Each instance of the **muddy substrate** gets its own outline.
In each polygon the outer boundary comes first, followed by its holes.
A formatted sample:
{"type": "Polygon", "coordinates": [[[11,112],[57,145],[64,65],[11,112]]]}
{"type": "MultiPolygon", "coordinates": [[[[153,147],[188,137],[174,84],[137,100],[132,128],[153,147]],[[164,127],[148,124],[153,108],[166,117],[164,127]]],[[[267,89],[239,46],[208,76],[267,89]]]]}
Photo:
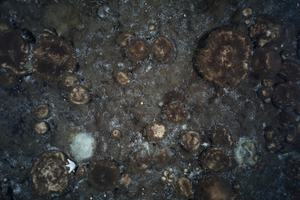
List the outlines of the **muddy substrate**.
{"type": "MultiPolygon", "coordinates": [[[[241,188],[230,192],[239,194],[244,199],[300,199],[299,183],[284,173],[288,156],[297,158],[299,151],[299,136],[296,136],[296,143],[285,142],[285,135],[294,131],[299,119],[293,110],[283,111],[258,97],[257,92],[261,85],[261,80],[251,73],[243,83],[230,91],[219,87],[206,80],[194,71],[193,57],[201,37],[212,30],[222,27],[234,28],[246,34],[251,24],[246,25],[242,10],[248,7],[253,8],[253,14],[249,18],[252,22],[255,15],[265,13],[281,20],[286,26],[286,40],[276,51],[289,50],[293,59],[297,57],[297,42],[295,38],[299,30],[299,6],[292,0],[283,1],[275,0],[265,3],[256,0],[206,1],[143,1],[63,1],[58,12],[50,6],[56,5],[58,1],[44,0],[37,1],[27,0],[5,0],[0,3],[1,18],[9,20],[15,28],[27,29],[36,38],[32,45],[39,40],[40,34],[44,28],[55,29],[60,37],[70,42],[76,50],[77,68],[75,73],[79,76],[81,85],[90,86],[88,90],[91,100],[86,105],[73,105],[68,100],[67,93],[60,90],[58,82],[45,81],[32,75],[20,77],[19,83],[12,89],[0,88],[0,126],[1,130],[0,151],[2,160],[0,161],[1,199],[47,199],[52,197],[58,199],[136,199],[181,199],[173,184],[180,176],[186,176],[191,182],[192,186],[196,186],[206,175],[215,174],[228,180],[231,185],[240,184],[241,188]],[[97,144],[92,157],[83,161],[75,161],[78,167],[88,168],[92,161],[103,160],[112,160],[119,167],[121,174],[128,173],[133,182],[126,188],[119,184],[114,190],[106,192],[94,189],[85,177],[76,176],[70,187],[61,195],[39,197],[31,188],[32,184],[28,174],[36,157],[46,150],[61,150],[72,160],[71,144],[75,134],[82,132],[87,133],[96,140],[97,144]],[[236,165],[233,149],[223,149],[230,161],[228,168],[222,172],[214,172],[201,168],[201,151],[191,152],[184,149],[180,141],[181,133],[185,130],[193,130],[209,140],[203,145],[207,148],[214,147],[209,138],[219,124],[227,129],[236,145],[239,140],[248,139],[254,142],[258,159],[255,166],[246,167],[236,165]],[[122,33],[131,33],[137,38],[144,38],[150,46],[158,36],[165,36],[171,41],[175,49],[173,60],[167,64],[159,64],[149,54],[144,60],[132,61],[125,56],[126,48],[118,44],[118,36],[122,33]],[[45,120],[51,129],[42,136],[34,132],[34,124],[40,121],[34,117],[34,109],[41,104],[49,104],[50,116],[45,120]],[[150,141],[146,133],[147,125],[154,121],[161,123],[167,128],[167,136],[161,141],[150,141]],[[187,113],[185,121],[181,123],[172,122],[165,113],[167,106],[172,103],[179,103],[187,113]],[[270,129],[278,129],[281,135],[278,141],[279,147],[275,152],[266,151],[264,133],[270,129]],[[167,149],[168,159],[152,159],[147,169],[141,169],[135,163],[142,162],[145,157],[150,157],[161,149],[167,149]],[[126,85],[120,85],[116,78],[118,70],[130,74],[131,82],[126,85]],[[169,170],[176,178],[169,184],[161,180],[164,170],[169,170]],[[111,132],[117,129],[121,131],[121,137],[117,139],[111,136],[111,132]],[[149,24],[155,25],[155,30],[149,30],[149,24]],[[137,152],[142,155],[137,162],[137,152]]],[[[286,81],[275,75],[274,84],[286,81]]],[[[197,195],[194,187],[195,199],[206,198],[197,195]]]]}

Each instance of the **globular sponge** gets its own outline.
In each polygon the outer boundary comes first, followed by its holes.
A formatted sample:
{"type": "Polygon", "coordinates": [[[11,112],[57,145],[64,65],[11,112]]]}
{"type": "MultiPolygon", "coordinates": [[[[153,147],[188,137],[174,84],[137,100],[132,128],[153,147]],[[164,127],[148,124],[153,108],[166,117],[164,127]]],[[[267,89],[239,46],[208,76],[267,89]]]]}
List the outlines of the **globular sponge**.
{"type": "Polygon", "coordinates": [[[258,157],[256,154],[256,150],[255,143],[251,140],[244,138],[238,142],[237,146],[234,150],[235,155],[234,157],[239,166],[246,167],[252,167],[252,166],[256,165],[258,157]]]}
{"type": "Polygon", "coordinates": [[[79,133],[72,136],[71,141],[71,152],[77,162],[80,162],[90,158],[93,156],[96,146],[96,140],[91,136],[87,133],[79,133]]]}

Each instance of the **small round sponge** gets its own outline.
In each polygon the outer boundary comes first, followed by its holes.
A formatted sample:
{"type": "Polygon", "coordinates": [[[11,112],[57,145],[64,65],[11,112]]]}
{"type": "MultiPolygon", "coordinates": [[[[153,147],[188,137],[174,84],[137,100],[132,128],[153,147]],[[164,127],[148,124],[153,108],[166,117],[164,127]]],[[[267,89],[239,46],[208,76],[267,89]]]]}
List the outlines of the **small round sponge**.
{"type": "Polygon", "coordinates": [[[96,145],[96,141],[93,137],[86,133],[77,133],[79,134],[75,134],[71,139],[71,152],[77,162],[80,162],[89,158],[93,156],[96,145]]]}
{"type": "Polygon", "coordinates": [[[256,149],[255,144],[253,141],[246,138],[244,138],[239,141],[236,148],[234,149],[235,157],[234,157],[239,166],[244,167],[251,167],[255,165],[256,165],[258,157],[256,154],[256,149]]]}

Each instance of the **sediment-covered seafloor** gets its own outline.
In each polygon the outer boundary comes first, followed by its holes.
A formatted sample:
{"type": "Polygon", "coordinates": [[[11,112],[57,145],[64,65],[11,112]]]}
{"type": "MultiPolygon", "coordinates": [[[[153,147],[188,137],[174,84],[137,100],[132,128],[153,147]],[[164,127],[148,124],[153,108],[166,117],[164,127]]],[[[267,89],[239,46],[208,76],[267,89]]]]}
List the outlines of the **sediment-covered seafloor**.
{"type": "Polygon", "coordinates": [[[209,0],[191,1],[169,0],[152,1],[42,0],[2,0],[0,7],[0,199],[186,199],[220,200],[239,199],[300,199],[300,121],[300,93],[299,84],[300,70],[299,3],[293,0],[272,0],[265,2],[254,0],[209,0]]]}

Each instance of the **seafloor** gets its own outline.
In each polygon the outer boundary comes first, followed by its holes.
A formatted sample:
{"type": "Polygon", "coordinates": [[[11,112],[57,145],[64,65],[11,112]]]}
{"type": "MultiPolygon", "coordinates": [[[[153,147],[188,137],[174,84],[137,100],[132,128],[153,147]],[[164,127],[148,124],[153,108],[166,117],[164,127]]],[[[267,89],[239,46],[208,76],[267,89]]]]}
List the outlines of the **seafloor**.
{"type": "MultiPolygon", "coordinates": [[[[18,83],[12,88],[0,87],[0,199],[156,199],[183,199],[175,182],[180,177],[187,177],[192,187],[193,195],[186,198],[214,200],[229,199],[229,197],[210,197],[201,195],[201,183],[205,177],[214,175],[226,179],[230,185],[231,199],[257,200],[300,199],[300,190],[299,179],[287,174],[289,170],[299,174],[300,162],[290,161],[299,159],[299,112],[274,106],[272,102],[265,101],[257,95],[263,81],[252,71],[241,84],[230,90],[209,81],[196,71],[194,58],[201,38],[215,29],[225,27],[238,30],[247,35],[255,17],[261,14],[267,14],[281,21],[285,26],[286,37],[283,43],[275,48],[277,53],[288,52],[292,61],[297,59],[297,37],[300,27],[300,9],[298,1],[294,0],[173,0],[157,0],[153,1],[135,0],[104,1],[90,0],[59,1],[55,0],[1,0],[0,5],[0,20],[9,20],[13,29],[21,29],[31,36],[29,58],[33,54],[32,49],[38,42],[44,29],[55,30],[59,37],[67,41],[74,47],[76,55],[76,73],[80,78],[80,84],[89,87],[90,102],[83,105],[75,105],[70,102],[66,93],[62,92],[58,82],[44,80],[31,73],[18,77],[18,83]],[[39,197],[33,188],[30,172],[37,156],[48,150],[59,150],[78,165],[76,169],[83,168],[87,171],[92,162],[102,160],[111,160],[119,167],[121,175],[128,174],[133,180],[126,188],[119,184],[112,191],[102,191],[94,188],[88,180],[87,173],[80,177],[75,174],[72,182],[62,194],[51,194],[39,197]],[[246,139],[255,143],[257,162],[252,166],[241,166],[235,161],[233,149],[224,151],[231,161],[226,170],[218,172],[203,167],[202,151],[190,152],[184,149],[180,139],[183,131],[193,130],[210,139],[217,126],[223,126],[231,135],[235,148],[240,140],[246,139]],[[125,48],[118,43],[118,36],[122,33],[130,33],[136,38],[145,38],[148,44],[152,44],[158,36],[164,36],[171,40],[175,50],[171,63],[163,64],[155,61],[151,55],[141,61],[132,61],[125,54],[125,48]],[[77,133],[85,133],[97,142],[91,157],[82,161],[78,155],[83,147],[71,145],[77,133]],[[34,109],[41,104],[49,104],[50,116],[43,120],[49,124],[49,131],[42,135],[35,133],[34,126],[39,121],[34,115],[34,109]],[[169,157],[166,162],[151,162],[148,168],[141,171],[131,166],[149,156],[161,148],[165,149],[169,157]],[[167,128],[167,137],[160,142],[150,141],[146,134],[147,126],[154,121],[161,123],[167,128]],[[180,123],[173,122],[166,114],[166,107],[175,102],[179,104],[187,111],[186,119],[180,123]],[[266,131],[271,129],[279,131],[278,148],[273,151],[266,149],[266,131]],[[121,85],[116,78],[118,70],[131,74],[130,84],[121,85]],[[160,180],[166,169],[174,175],[174,180],[169,182],[160,180]],[[116,139],[111,136],[111,132],[116,129],[120,130],[122,138],[116,139]],[[250,7],[254,13],[245,17],[241,11],[250,7]],[[137,161],[136,152],[141,152],[141,160],[137,161]],[[286,136],[294,136],[294,141],[287,141],[286,136]],[[154,24],[154,30],[149,30],[149,24],[154,24]],[[245,19],[250,19],[250,24],[245,24],[245,19]],[[61,5],[50,9],[54,4],[61,5]]],[[[281,76],[274,75],[274,85],[285,82],[281,76]]],[[[209,140],[204,145],[206,149],[217,146],[209,140]]],[[[253,50],[259,48],[253,40],[253,50]]]]}

